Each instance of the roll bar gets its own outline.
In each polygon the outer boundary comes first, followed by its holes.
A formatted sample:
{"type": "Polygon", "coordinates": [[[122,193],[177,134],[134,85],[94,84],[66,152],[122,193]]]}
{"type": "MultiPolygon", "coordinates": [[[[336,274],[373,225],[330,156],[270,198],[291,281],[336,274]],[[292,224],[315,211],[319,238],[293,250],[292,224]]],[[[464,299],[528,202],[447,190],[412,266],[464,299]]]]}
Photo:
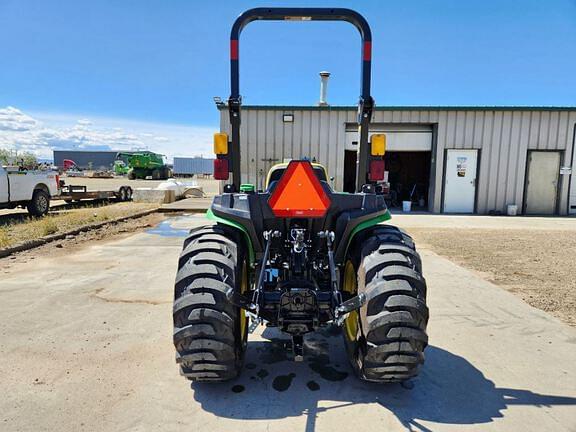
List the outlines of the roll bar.
{"type": "Polygon", "coordinates": [[[241,183],[240,176],[240,150],[241,96],[239,92],[239,37],[245,26],[257,20],[292,21],[346,21],[354,25],[359,31],[362,41],[361,79],[360,98],[358,106],[359,144],[358,152],[356,184],[357,191],[361,190],[362,186],[368,182],[367,176],[369,160],[368,135],[369,123],[371,119],[374,102],[370,94],[371,68],[371,51],[372,37],[370,28],[364,17],[355,11],[343,8],[255,8],[246,11],[237,18],[232,27],[230,39],[231,85],[231,92],[228,103],[231,126],[231,146],[233,185],[234,190],[238,191],[241,183]]]}

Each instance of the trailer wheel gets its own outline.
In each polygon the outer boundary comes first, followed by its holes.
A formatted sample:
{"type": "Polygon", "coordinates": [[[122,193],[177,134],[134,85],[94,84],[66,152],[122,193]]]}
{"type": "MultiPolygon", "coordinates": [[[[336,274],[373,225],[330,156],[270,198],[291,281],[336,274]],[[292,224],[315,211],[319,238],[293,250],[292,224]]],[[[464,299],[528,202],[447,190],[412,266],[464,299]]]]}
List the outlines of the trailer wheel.
{"type": "Polygon", "coordinates": [[[127,186],[126,189],[126,199],[127,201],[131,201],[132,199],[132,195],[133,191],[132,191],[131,187],[127,186]]]}
{"type": "Polygon", "coordinates": [[[45,190],[38,189],[33,192],[32,200],[27,203],[27,209],[30,215],[35,216],[43,216],[47,214],[49,210],[50,204],[50,196],[45,190]]]}
{"type": "Polygon", "coordinates": [[[247,342],[247,319],[243,310],[231,304],[225,295],[229,287],[244,293],[249,287],[248,264],[244,244],[234,239],[231,233],[218,226],[208,226],[193,230],[186,240],[179,261],[179,266],[176,278],[173,312],[174,329],[173,340],[177,352],[176,359],[180,366],[181,374],[193,381],[224,381],[232,379],[240,374],[247,342]]]}
{"type": "Polygon", "coordinates": [[[343,333],[350,362],[358,376],[364,380],[376,382],[395,382],[407,380],[417,375],[424,361],[424,350],[428,341],[426,330],[428,319],[428,309],[426,305],[426,283],[421,272],[421,262],[411,238],[396,227],[387,226],[377,228],[353,247],[349,254],[344,268],[342,284],[343,291],[351,295],[361,292],[367,295],[367,303],[357,312],[351,313],[345,321],[343,333]]]}
{"type": "Polygon", "coordinates": [[[119,190],[118,195],[118,200],[121,202],[123,202],[127,201],[127,193],[126,188],[122,186],[119,190]]]}

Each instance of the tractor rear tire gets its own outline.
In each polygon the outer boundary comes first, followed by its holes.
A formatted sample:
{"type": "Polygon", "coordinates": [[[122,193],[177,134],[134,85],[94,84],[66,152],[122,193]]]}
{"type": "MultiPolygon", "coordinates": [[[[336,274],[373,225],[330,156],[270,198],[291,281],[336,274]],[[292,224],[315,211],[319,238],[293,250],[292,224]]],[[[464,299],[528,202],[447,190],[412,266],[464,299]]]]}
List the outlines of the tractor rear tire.
{"type": "Polygon", "coordinates": [[[343,289],[349,293],[365,293],[367,298],[366,304],[357,312],[351,313],[346,319],[343,333],[350,361],[357,375],[362,379],[374,382],[401,382],[416,376],[424,362],[424,350],[428,342],[426,330],[429,313],[426,303],[426,282],[422,274],[421,259],[410,236],[394,226],[379,226],[351,247],[343,274],[343,289]]]}
{"type": "Polygon", "coordinates": [[[174,331],[173,340],[177,352],[176,360],[180,365],[181,374],[192,381],[224,381],[232,379],[239,375],[242,367],[247,340],[248,323],[244,311],[229,302],[225,294],[230,287],[244,293],[248,288],[248,269],[247,254],[243,243],[230,232],[220,226],[216,225],[192,230],[186,239],[180,257],[176,279],[173,312],[174,331]]]}

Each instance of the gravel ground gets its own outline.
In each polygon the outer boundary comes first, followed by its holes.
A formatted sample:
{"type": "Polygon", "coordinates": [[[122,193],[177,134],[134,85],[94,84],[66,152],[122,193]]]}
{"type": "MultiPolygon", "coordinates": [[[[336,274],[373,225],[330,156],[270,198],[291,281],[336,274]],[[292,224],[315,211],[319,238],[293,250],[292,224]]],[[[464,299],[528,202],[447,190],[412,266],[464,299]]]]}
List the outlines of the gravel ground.
{"type": "Polygon", "coordinates": [[[576,231],[572,230],[487,229],[419,228],[413,227],[408,230],[420,247],[425,246],[455,262],[482,273],[483,277],[512,292],[534,307],[550,313],[572,326],[576,326],[576,276],[574,270],[574,261],[576,254],[576,231]]]}

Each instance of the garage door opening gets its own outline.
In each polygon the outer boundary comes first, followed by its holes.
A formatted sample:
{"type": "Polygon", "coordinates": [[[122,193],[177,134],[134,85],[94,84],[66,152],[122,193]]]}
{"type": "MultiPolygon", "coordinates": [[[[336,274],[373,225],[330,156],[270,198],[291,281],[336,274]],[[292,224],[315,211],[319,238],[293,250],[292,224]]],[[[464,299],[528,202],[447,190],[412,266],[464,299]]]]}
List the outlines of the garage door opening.
{"type": "MultiPolygon", "coordinates": [[[[429,202],[428,204],[431,160],[431,151],[392,151],[385,154],[385,177],[384,182],[378,182],[383,186],[385,199],[389,208],[402,208],[402,201],[411,201],[413,209],[419,211],[429,211],[429,202]]],[[[344,161],[344,174],[343,191],[351,193],[355,192],[357,154],[355,150],[346,150],[344,161]]]]}
{"type": "MultiPolygon", "coordinates": [[[[384,190],[386,201],[390,208],[402,208],[402,201],[411,201],[413,210],[429,211],[429,198],[432,152],[432,126],[417,124],[383,124],[373,123],[370,128],[368,142],[373,134],[377,133],[386,135],[385,172],[385,180],[382,185],[384,190]]],[[[358,129],[356,124],[347,124],[345,151],[344,157],[343,188],[344,192],[354,192],[356,180],[356,165],[358,146],[358,129]]]]}
{"type": "Polygon", "coordinates": [[[431,151],[392,151],[385,154],[385,167],[387,179],[387,186],[385,183],[385,196],[387,204],[391,208],[402,208],[402,201],[411,201],[413,209],[419,211],[428,211],[429,207],[428,199],[429,195],[431,158],[431,151]]]}

